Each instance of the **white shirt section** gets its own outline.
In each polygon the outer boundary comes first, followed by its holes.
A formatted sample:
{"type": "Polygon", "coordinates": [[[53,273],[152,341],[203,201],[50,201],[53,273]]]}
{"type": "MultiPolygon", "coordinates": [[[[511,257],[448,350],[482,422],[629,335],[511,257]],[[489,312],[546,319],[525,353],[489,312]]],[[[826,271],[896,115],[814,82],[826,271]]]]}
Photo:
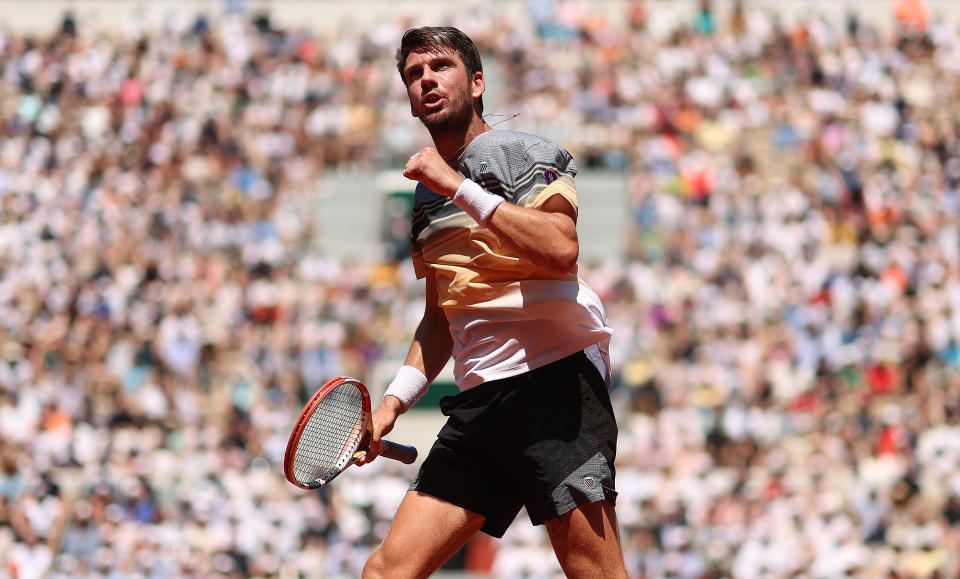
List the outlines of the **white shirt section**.
{"type": "Polygon", "coordinates": [[[506,378],[541,367],[588,348],[588,355],[609,384],[609,341],[612,334],[599,298],[591,288],[581,281],[529,280],[518,283],[514,290],[496,299],[466,308],[445,308],[453,341],[454,375],[460,391],[466,390],[486,381],[506,378]]]}

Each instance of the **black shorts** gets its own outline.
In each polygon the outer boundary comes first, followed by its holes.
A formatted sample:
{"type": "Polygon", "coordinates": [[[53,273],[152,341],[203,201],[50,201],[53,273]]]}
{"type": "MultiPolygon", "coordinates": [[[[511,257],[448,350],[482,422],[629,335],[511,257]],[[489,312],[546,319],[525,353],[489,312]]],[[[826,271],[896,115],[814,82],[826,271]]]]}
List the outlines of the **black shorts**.
{"type": "Polygon", "coordinates": [[[521,508],[525,507],[532,523],[536,525],[570,511],[578,506],[607,499],[615,502],[615,461],[617,428],[605,381],[583,352],[518,376],[487,382],[459,394],[440,399],[442,413],[449,417],[410,488],[455,504],[487,518],[481,531],[501,538],[521,508]]]}

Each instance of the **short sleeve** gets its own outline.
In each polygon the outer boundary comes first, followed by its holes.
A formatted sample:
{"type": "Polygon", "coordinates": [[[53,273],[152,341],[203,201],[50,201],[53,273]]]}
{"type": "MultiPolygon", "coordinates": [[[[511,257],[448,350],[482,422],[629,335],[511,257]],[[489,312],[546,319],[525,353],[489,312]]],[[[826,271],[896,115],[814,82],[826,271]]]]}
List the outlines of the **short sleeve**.
{"type": "Polygon", "coordinates": [[[540,140],[526,146],[525,153],[525,159],[527,166],[521,172],[521,176],[538,167],[544,174],[547,180],[551,181],[551,171],[556,178],[562,175],[568,175],[571,179],[575,177],[578,171],[576,164],[571,154],[562,147],[550,141],[540,140]]]}
{"type": "Polygon", "coordinates": [[[529,196],[526,200],[525,206],[531,208],[538,209],[549,199],[555,195],[559,195],[566,199],[573,209],[575,217],[578,213],[578,201],[575,183],[569,176],[563,175],[550,183],[537,192],[529,196]]]}
{"type": "Polygon", "coordinates": [[[524,164],[515,177],[514,187],[517,192],[517,204],[525,207],[538,208],[554,195],[559,194],[567,200],[575,211],[579,208],[574,178],[577,173],[577,168],[571,154],[557,144],[544,140],[539,140],[525,145],[524,164]]]}

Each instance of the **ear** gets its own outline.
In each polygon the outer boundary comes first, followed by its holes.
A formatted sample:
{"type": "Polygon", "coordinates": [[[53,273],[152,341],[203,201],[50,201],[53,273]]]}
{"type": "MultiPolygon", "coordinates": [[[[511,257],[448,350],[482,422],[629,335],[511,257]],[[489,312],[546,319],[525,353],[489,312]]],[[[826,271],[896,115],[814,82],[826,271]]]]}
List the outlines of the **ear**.
{"type": "Polygon", "coordinates": [[[485,82],[484,77],[482,72],[479,71],[474,73],[473,77],[471,80],[471,92],[474,99],[481,97],[485,90],[485,82]]]}

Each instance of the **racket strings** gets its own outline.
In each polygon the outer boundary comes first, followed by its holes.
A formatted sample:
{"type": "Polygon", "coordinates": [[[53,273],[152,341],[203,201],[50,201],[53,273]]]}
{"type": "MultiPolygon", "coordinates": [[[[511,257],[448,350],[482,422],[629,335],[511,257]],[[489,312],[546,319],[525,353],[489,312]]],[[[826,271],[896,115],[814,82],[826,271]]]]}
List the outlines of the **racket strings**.
{"type": "Polygon", "coordinates": [[[311,414],[304,428],[294,455],[294,475],[299,482],[306,485],[316,486],[330,480],[348,466],[361,439],[365,416],[363,409],[361,391],[355,384],[345,383],[335,388],[322,399],[311,414]]]}

